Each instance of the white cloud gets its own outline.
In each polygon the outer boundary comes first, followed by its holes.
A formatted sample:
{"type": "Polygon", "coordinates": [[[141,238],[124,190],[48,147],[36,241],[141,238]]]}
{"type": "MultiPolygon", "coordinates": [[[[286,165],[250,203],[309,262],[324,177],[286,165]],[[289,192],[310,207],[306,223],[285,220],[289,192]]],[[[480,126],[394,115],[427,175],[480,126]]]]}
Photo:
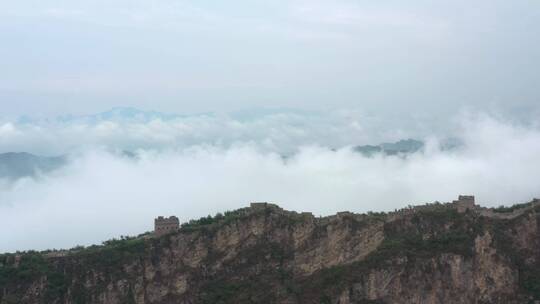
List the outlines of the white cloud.
{"type": "MultiPolygon", "coordinates": [[[[453,151],[438,150],[437,138],[431,139],[426,150],[406,158],[382,156],[367,158],[345,147],[335,151],[316,145],[303,146],[294,156],[284,159],[277,153],[259,148],[264,141],[255,142],[245,141],[229,146],[197,144],[175,149],[141,150],[139,159],[135,160],[93,148],[75,157],[70,165],[61,170],[37,180],[21,180],[13,186],[4,185],[0,199],[0,251],[22,249],[40,249],[96,243],[121,234],[136,234],[151,229],[154,216],[176,214],[184,221],[211,213],[243,207],[251,201],[275,201],[285,208],[325,215],[344,210],[363,212],[371,210],[391,210],[413,203],[431,202],[435,200],[448,201],[460,194],[475,194],[482,205],[492,206],[526,201],[540,194],[537,175],[540,169],[540,130],[536,127],[525,127],[482,115],[468,117],[461,121],[461,138],[466,145],[453,151]]],[[[132,127],[106,123],[99,126],[110,142],[120,141],[134,131],[132,127]]],[[[229,123],[221,134],[236,130],[240,134],[245,127],[242,123],[227,120],[217,126],[222,127],[229,123]]],[[[154,122],[154,126],[138,126],[137,134],[162,132],[163,122],[154,122]]],[[[176,123],[175,130],[198,131],[192,126],[176,123]]],[[[82,133],[70,131],[63,134],[71,140],[82,133]]],[[[281,135],[294,137],[302,128],[281,135]]],[[[165,143],[176,136],[161,135],[165,143]]],[[[253,136],[272,136],[272,132],[268,131],[253,136]]],[[[84,132],[94,129],[85,126],[84,132]]]]}
{"type": "Polygon", "coordinates": [[[272,151],[282,154],[289,154],[295,151],[299,146],[317,144],[324,145],[333,148],[366,143],[375,140],[391,140],[400,139],[394,134],[375,131],[381,129],[380,122],[360,112],[350,112],[336,111],[325,113],[298,113],[290,111],[283,111],[250,118],[216,114],[188,116],[165,119],[155,117],[145,120],[99,119],[95,121],[91,120],[47,121],[24,123],[6,122],[0,130],[0,152],[23,151],[41,154],[59,154],[85,151],[90,147],[105,147],[113,150],[162,149],[183,148],[195,145],[213,145],[226,148],[238,144],[250,143],[265,151],[272,151]]]}
{"type": "Polygon", "coordinates": [[[16,129],[13,123],[8,122],[1,125],[0,126],[0,138],[6,138],[11,137],[16,134],[16,129]]]}

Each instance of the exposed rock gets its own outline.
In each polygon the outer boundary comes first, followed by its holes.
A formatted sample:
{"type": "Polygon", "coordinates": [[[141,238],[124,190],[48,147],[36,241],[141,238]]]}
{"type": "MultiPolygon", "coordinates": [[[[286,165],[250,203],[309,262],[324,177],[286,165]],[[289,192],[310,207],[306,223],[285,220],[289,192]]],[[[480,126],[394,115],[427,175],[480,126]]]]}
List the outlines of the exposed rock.
{"type": "Polygon", "coordinates": [[[52,254],[27,253],[17,256],[8,254],[0,256],[0,303],[50,304],[93,303],[107,304],[178,303],[329,303],[337,304],[380,303],[420,303],[425,304],[462,303],[533,303],[540,300],[540,263],[539,206],[535,204],[507,212],[504,216],[488,216],[496,211],[473,207],[458,213],[459,205],[437,204],[396,213],[362,215],[347,213],[321,218],[285,211],[274,205],[261,204],[231,213],[204,224],[192,223],[173,233],[153,238],[130,239],[108,243],[104,246],[52,254]]]}

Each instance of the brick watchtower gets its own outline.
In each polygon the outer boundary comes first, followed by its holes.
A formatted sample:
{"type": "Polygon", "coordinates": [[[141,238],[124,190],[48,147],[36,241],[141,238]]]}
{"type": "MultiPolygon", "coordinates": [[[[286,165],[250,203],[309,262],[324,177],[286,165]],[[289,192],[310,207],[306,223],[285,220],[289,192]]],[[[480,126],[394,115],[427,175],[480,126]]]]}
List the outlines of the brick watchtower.
{"type": "Polygon", "coordinates": [[[453,202],[456,206],[459,213],[463,213],[467,211],[468,210],[474,210],[475,208],[475,197],[471,195],[459,195],[458,200],[453,201],[453,202]]]}
{"type": "Polygon", "coordinates": [[[175,216],[171,216],[168,218],[162,217],[164,216],[159,216],[159,217],[155,219],[155,229],[154,231],[155,235],[159,236],[165,234],[175,231],[179,230],[179,219],[175,216]]]}

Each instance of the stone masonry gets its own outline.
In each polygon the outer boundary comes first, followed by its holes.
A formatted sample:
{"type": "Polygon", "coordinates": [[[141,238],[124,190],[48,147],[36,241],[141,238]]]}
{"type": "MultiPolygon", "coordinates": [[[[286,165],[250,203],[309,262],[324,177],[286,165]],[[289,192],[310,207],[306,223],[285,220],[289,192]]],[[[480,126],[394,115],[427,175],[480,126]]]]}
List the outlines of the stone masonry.
{"type": "Polygon", "coordinates": [[[179,230],[179,219],[175,216],[171,216],[168,218],[162,217],[164,216],[159,216],[159,217],[155,219],[155,227],[154,232],[157,236],[169,233],[175,231],[179,230]]]}

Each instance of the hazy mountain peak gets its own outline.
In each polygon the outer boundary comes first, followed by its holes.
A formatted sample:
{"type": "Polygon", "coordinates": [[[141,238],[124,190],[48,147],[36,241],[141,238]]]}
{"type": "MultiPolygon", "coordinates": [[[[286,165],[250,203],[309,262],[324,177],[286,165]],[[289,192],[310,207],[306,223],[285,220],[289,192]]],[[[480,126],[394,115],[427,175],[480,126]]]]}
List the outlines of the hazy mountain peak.
{"type": "Polygon", "coordinates": [[[400,140],[396,142],[390,142],[382,143],[378,145],[366,145],[358,146],[354,147],[354,150],[361,153],[366,156],[371,156],[378,153],[382,153],[386,155],[409,154],[414,153],[421,150],[425,146],[424,142],[419,140],[413,139],[406,139],[404,140],[400,140]]]}
{"type": "Polygon", "coordinates": [[[148,111],[142,110],[132,107],[114,107],[107,111],[94,114],[79,116],[70,116],[58,118],[64,122],[72,122],[81,121],[89,123],[96,123],[102,121],[137,122],[145,122],[153,120],[171,120],[180,117],[179,115],[159,112],[157,111],[148,111]]]}
{"type": "Polygon", "coordinates": [[[39,156],[25,152],[9,152],[0,154],[0,180],[1,178],[13,180],[25,177],[35,177],[39,172],[43,173],[50,172],[59,168],[65,164],[66,160],[65,156],[48,157],[44,156],[39,156]]]}

